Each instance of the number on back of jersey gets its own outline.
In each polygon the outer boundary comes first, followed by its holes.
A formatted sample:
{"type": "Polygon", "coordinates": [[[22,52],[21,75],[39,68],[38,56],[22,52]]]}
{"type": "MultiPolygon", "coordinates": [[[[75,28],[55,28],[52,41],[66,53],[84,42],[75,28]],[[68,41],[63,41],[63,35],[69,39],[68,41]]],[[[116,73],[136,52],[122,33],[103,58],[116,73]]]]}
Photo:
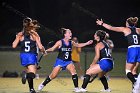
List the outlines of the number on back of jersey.
{"type": "Polygon", "coordinates": [[[137,35],[133,35],[134,44],[138,44],[138,36],[137,35]]]}
{"type": "Polygon", "coordinates": [[[111,56],[110,50],[106,48],[105,49],[106,55],[107,57],[111,56]]]}
{"type": "Polygon", "coordinates": [[[25,52],[29,52],[30,50],[30,41],[26,41],[25,44],[25,52]]]}

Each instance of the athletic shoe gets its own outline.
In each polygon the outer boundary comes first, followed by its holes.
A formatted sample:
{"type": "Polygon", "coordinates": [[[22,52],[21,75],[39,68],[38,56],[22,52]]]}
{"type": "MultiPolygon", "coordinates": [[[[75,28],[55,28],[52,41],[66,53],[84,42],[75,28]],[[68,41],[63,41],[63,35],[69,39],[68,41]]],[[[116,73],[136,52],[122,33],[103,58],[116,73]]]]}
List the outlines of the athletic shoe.
{"type": "Polygon", "coordinates": [[[32,90],[31,88],[30,93],[36,93],[36,92],[33,88],[32,90]]]}
{"type": "Polygon", "coordinates": [[[99,90],[102,92],[111,92],[111,89],[109,88],[105,90],[106,89],[99,90]]]}
{"type": "Polygon", "coordinates": [[[74,88],[74,92],[79,93],[77,92],[81,92],[79,88],[77,87],[78,88],[74,88]]]}
{"type": "Polygon", "coordinates": [[[137,89],[133,88],[132,93],[140,93],[140,89],[137,89]]]}
{"type": "Polygon", "coordinates": [[[82,89],[81,87],[80,92],[87,92],[87,90],[83,88],[82,89]]]}
{"type": "Polygon", "coordinates": [[[26,83],[26,72],[24,71],[23,70],[21,74],[22,80],[21,79],[23,85],[24,84],[26,83]]]}
{"type": "Polygon", "coordinates": [[[40,92],[44,87],[45,86],[41,83],[38,87],[38,92],[40,92]]]}
{"type": "Polygon", "coordinates": [[[133,91],[132,89],[133,93],[140,93],[140,75],[139,73],[137,80],[133,86],[133,91]]]}

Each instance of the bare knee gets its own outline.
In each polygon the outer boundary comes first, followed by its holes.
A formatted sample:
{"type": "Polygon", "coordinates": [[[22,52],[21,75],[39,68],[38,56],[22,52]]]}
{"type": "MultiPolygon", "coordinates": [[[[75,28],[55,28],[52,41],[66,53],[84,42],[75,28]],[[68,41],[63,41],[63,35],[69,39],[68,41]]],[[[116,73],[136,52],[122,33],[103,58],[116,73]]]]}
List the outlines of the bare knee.
{"type": "Polygon", "coordinates": [[[92,74],[90,69],[89,68],[86,72],[86,74],[91,75],[92,74]]]}

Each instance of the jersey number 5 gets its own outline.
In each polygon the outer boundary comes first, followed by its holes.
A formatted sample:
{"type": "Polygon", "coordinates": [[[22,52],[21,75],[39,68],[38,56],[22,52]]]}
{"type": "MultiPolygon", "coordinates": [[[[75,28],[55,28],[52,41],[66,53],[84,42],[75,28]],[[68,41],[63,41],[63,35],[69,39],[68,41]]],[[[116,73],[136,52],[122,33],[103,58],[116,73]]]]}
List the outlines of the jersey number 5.
{"type": "Polygon", "coordinates": [[[29,52],[30,50],[30,44],[29,46],[30,42],[31,41],[26,41],[25,44],[25,52],[29,52]]]}

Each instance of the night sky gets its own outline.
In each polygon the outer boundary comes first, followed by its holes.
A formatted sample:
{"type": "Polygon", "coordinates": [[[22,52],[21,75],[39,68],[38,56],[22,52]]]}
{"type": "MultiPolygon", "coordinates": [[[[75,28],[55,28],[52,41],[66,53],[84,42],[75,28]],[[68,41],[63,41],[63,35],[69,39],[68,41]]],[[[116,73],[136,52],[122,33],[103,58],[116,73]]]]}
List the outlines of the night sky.
{"type": "MultiPolygon", "coordinates": [[[[59,29],[62,27],[68,28],[72,30],[73,36],[74,36],[78,37],[80,42],[85,42],[90,39],[93,39],[93,34],[94,34],[96,30],[102,29],[106,31],[110,34],[110,40],[111,38],[114,42],[116,48],[126,48],[127,46],[127,42],[125,38],[122,33],[120,33],[112,32],[100,26],[97,26],[95,22],[96,22],[95,18],[81,11],[76,7],[74,7],[74,4],[78,4],[91,12],[100,18],[102,18],[105,22],[114,26],[125,26],[125,22],[127,18],[133,16],[131,17],[137,16],[139,19],[140,13],[140,6],[138,2],[138,0],[3,0],[0,4],[0,46],[6,46],[11,45],[14,39],[17,32],[21,31],[22,27],[22,23],[23,17],[27,16],[32,18],[38,20],[41,25],[41,29],[39,30],[39,34],[41,38],[43,45],[50,41],[56,41],[60,39],[60,33],[59,29]]],[[[138,28],[140,26],[139,22],[138,24],[138,28]]]]}

